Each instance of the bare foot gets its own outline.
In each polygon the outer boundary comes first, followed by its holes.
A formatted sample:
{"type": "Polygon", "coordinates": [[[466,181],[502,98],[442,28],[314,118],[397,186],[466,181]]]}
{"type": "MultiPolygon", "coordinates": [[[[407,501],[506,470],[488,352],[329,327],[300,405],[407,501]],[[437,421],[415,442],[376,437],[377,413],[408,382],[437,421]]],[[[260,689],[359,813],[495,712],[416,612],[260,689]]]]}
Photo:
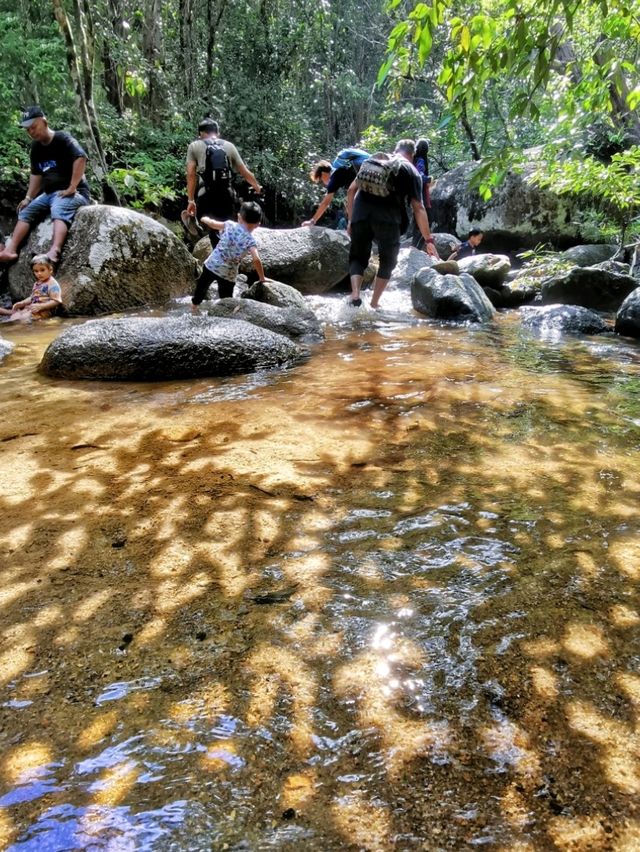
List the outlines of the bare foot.
{"type": "Polygon", "coordinates": [[[5,262],[11,262],[17,260],[18,256],[17,252],[15,252],[8,248],[4,248],[0,253],[0,263],[5,262]]]}
{"type": "Polygon", "coordinates": [[[200,310],[199,306],[192,303],[191,306],[191,313],[194,315],[198,315],[200,314],[200,310]]]}

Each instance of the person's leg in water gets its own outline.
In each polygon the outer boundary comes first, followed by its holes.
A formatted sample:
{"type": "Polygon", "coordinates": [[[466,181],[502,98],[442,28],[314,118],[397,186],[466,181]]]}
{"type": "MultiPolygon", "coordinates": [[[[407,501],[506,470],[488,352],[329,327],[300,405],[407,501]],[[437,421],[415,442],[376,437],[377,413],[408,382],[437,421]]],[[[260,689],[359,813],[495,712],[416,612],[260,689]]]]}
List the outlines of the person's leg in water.
{"type": "Polygon", "coordinates": [[[362,303],[360,295],[363,279],[364,271],[368,265],[371,254],[373,235],[370,225],[367,221],[361,221],[351,224],[351,240],[349,252],[349,268],[351,287],[351,305],[358,308],[362,303]]]}
{"type": "Polygon", "coordinates": [[[378,272],[374,282],[373,292],[370,306],[374,309],[378,308],[381,295],[386,288],[396,264],[400,247],[400,226],[392,223],[379,223],[373,227],[375,237],[378,247],[380,260],[378,272]]]}

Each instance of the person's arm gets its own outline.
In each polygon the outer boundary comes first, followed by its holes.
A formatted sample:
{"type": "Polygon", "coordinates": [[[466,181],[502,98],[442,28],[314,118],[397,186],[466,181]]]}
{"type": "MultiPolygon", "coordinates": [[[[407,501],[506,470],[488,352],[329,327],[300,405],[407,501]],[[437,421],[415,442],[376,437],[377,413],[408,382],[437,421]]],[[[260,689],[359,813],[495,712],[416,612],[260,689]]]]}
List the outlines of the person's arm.
{"type": "Polygon", "coordinates": [[[71,180],[67,189],[59,191],[58,194],[61,197],[73,197],[77,191],[78,185],[83,178],[85,173],[87,158],[85,157],[79,157],[74,160],[72,170],[71,180]]]}
{"type": "Polygon", "coordinates": [[[261,283],[265,281],[265,275],[263,266],[257,248],[251,248],[250,251],[254,268],[259,277],[259,280],[261,283]]]}
{"type": "Polygon", "coordinates": [[[18,213],[40,194],[40,190],[42,182],[42,176],[37,174],[31,174],[30,177],[27,192],[24,199],[18,204],[17,211],[18,213]]]}
{"type": "Polygon", "coordinates": [[[211,217],[205,216],[200,219],[200,223],[205,226],[212,230],[218,230],[220,231],[224,229],[225,225],[224,221],[217,220],[211,217]]]}
{"type": "Polygon", "coordinates": [[[197,163],[193,160],[188,160],[186,166],[187,199],[188,197],[187,213],[191,216],[195,216],[196,210],[196,196],[198,180],[197,169],[197,163]]]}
{"type": "Polygon", "coordinates": [[[23,309],[29,306],[32,301],[32,297],[27,298],[13,304],[12,307],[12,311],[15,311],[23,309]]]}
{"type": "Polygon", "coordinates": [[[354,200],[357,193],[358,189],[357,181],[355,179],[349,186],[347,192],[346,204],[347,220],[348,220],[347,225],[348,225],[347,229],[349,232],[351,222],[353,207],[354,200]]]}
{"type": "Polygon", "coordinates": [[[31,313],[37,313],[52,310],[56,308],[62,302],[52,298],[42,302],[32,304],[31,309],[31,313]]]}
{"type": "Polygon", "coordinates": [[[241,176],[255,191],[259,196],[262,192],[262,188],[257,181],[253,174],[242,161],[237,166],[237,170],[241,176]]]}
{"type": "Polygon", "coordinates": [[[331,192],[332,193],[327,193],[310,219],[306,221],[302,222],[302,226],[307,226],[316,225],[322,217],[332,202],[335,193],[331,192]]]}
{"type": "Polygon", "coordinates": [[[414,198],[411,198],[411,205],[414,215],[416,223],[425,241],[425,251],[436,259],[440,259],[435,246],[433,236],[431,235],[427,213],[421,201],[414,198]]]}

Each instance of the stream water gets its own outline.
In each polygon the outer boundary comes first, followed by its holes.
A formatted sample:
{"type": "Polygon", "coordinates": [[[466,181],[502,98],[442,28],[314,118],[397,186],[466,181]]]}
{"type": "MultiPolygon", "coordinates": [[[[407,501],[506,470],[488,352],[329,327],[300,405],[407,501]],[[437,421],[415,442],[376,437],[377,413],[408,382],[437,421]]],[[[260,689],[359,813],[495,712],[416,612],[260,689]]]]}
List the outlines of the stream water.
{"type": "MultiPolygon", "coordinates": [[[[36,408],[48,437],[29,437],[2,509],[32,506],[39,516],[28,531],[3,529],[3,633],[0,834],[9,850],[237,850],[640,849],[640,524],[640,348],[618,337],[541,339],[524,334],[512,313],[479,328],[438,325],[412,317],[402,294],[390,292],[381,313],[349,311],[340,297],[313,297],[328,334],[306,361],[289,370],[232,379],[159,384],[53,383],[34,372],[39,356],[60,327],[0,328],[17,348],[0,367],[0,398],[36,408]],[[54,448],[57,440],[87,460],[74,476],[29,449],[54,448]],[[84,512],[106,517],[81,544],[84,512]],[[51,594],[34,585],[34,563],[50,580],[51,594]],[[118,446],[107,463],[100,454],[111,441],[118,446]],[[269,452],[277,462],[277,476],[265,471],[269,452]]],[[[16,422],[3,438],[9,450],[21,439],[16,422]]]]}

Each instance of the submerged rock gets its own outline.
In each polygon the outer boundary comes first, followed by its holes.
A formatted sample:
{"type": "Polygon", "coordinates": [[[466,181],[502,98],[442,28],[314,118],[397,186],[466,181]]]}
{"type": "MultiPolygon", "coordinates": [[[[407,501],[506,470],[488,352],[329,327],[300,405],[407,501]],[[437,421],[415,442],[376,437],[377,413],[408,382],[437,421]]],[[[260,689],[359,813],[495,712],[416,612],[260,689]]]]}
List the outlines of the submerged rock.
{"type": "Polygon", "coordinates": [[[462,272],[461,276],[449,275],[440,275],[432,269],[424,268],[416,275],[411,286],[412,304],[415,310],[435,319],[469,322],[482,322],[491,319],[495,313],[495,309],[479,285],[472,276],[462,272]]]}
{"type": "Polygon", "coordinates": [[[154,381],[207,376],[225,376],[285,365],[302,356],[302,349],[286,337],[241,320],[184,315],[176,317],[135,317],[94,320],[65,330],[46,350],[39,368],[42,373],[55,378],[154,381]]]}
{"type": "MultiPolygon", "coordinates": [[[[70,314],[91,316],[122,311],[147,305],[161,306],[171,299],[192,292],[198,265],[180,240],[166,227],[137,211],[105,205],[90,205],[79,210],[70,229],[56,277],[62,289],[64,303],[70,314]]],[[[33,282],[30,266],[31,257],[46,250],[51,242],[52,220],[46,220],[32,232],[16,263],[9,268],[10,291],[14,301],[24,298],[30,294],[33,282]]]]}
{"type": "Polygon", "coordinates": [[[543,333],[554,332],[561,332],[571,334],[599,334],[609,330],[606,322],[600,315],[589,309],[581,306],[559,304],[536,307],[526,307],[522,309],[522,325],[530,330],[543,333]]]}

